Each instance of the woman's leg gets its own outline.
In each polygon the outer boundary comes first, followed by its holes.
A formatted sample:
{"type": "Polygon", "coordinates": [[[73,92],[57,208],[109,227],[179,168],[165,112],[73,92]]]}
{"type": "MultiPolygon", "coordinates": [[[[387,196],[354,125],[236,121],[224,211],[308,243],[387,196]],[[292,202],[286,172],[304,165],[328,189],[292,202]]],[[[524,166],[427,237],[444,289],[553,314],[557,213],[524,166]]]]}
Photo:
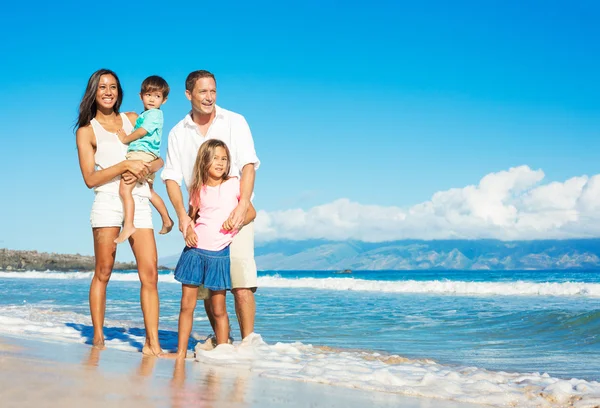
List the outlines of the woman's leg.
{"type": "Polygon", "coordinates": [[[159,355],[162,351],[160,345],[158,337],[159,301],[157,286],[158,277],[157,262],[157,253],[153,230],[149,228],[139,228],[129,239],[137,264],[139,277],[141,283],[140,298],[146,332],[146,342],[142,351],[145,354],[159,355]]]}
{"type": "Polygon", "coordinates": [[[184,358],[186,357],[189,340],[193,325],[193,316],[197,301],[198,286],[187,285],[183,284],[182,287],[182,294],[178,327],[178,343],[177,358],[184,358]]]}
{"type": "Polygon", "coordinates": [[[113,241],[119,232],[120,227],[105,227],[103,228],[93,228],[95,267],[94,275],[91,282],[89,296],[90,313],[94,330],[93,345],[100,348],[104,348],[104,341],[103,328],[105,315],[106,301],[106,290],[112,271],[115,260],[116,252],[116,245],[113,241]]]}
{"type": "Polygon", "coordinates": [[[124,221],[122,230],[114,242],[118,244],[122,243],[135,233],[136,229],[134,225],[135,202],[132,194],[133,190],[137,183],[127,184],[122,180],[120,181],[119,193],[123,203],[124,221]]]}
{"type": "Polygon", "coordinates": [[[215,322],[215,333],[217,341],[217,344],[223,344],[228,342],[229,332],[229,321],[226,306],[226,293],[225,289],[220,291],[211,291],[211,298],[210,296],[211,308],[215,322]]]}

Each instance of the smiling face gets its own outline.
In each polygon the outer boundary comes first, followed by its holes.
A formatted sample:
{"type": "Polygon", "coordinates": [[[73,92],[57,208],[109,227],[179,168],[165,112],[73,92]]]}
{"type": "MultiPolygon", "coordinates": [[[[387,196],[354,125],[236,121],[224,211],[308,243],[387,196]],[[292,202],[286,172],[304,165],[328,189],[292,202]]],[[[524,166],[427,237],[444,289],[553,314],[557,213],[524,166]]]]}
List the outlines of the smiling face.
{"type": "Polygon", "coordinates": [[[222,179],[224,175],[226,175],[229,167],[228,165],[229,159],[226,151],[222,146],[217,146],[214,150],[212,161],[208,170],[209,176],[214,179],[222,179]]]}
{"type": "Polygon", "coordinates": [[[186,96],[191,102],[193,111],[203,115],[210,115],[214,113],[217,96],[216,91],[216,84],[213,78],[208,77],[204,77],[197,80],[192,91],[186,90],[186,96]]]}
{"type": "Polygon", "coordinates": [[[113,109],[117,101],[119,96],[118,85],[117,79],[113,75],[109,74],[105,74],[100,77],[96,94],[96,104],[99,109],[109,110],[113,109]]]}

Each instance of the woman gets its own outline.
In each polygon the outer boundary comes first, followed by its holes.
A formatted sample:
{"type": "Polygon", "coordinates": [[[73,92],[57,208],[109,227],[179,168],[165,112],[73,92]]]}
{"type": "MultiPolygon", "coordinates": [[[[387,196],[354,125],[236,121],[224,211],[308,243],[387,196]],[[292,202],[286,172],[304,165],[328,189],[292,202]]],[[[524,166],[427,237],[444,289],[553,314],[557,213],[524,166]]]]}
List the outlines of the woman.
{"type": "MultiPolygon", "coordinates": [[[[144,179],[149,172],[155,172],[163,166],[162,158],[148,164],[138,160],[125,160],[127,146],[121,143],[115,132],[121,129],[130,134],[137,117],[135,113],[119,113],[123,93],[117,75],[110,70],[102,69],[91,75],[81,102],[76,130],[76,136],[80,167],[86,185],[96,191],[90,219],[93,232],[95,261],[95,272],[91,283],[89,297],[90,309],[94,330],[93,347],[104,348],[103,328],[106,304],[106,290],[115,260],[116,250],[115,239],[118,235],[123,221],[122,203],[119,197],[119,185],[121,177],[128,183],[136,183],[138,179],[144,179]]],[[[136,185],[133,194],[136,201],[134,220],[136,231],[129,240],[136,259],[141,287],[140,297],[146,332],[146,340],[142,352],[149,355],[158,355],[162,353],[158,337],[159,300],[157,289],[157,253],[152,224],[151,211],[149,204],[150,191],[146,183],[136,185]]]]}

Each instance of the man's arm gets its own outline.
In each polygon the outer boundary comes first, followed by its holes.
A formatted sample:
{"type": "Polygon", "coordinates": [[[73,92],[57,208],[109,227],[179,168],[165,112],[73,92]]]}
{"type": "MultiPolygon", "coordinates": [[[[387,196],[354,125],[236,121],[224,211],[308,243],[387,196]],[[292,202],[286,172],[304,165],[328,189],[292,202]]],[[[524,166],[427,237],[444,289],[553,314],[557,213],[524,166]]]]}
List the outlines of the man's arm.
{"type": "Polygon", "coordinates": [[[240,115],[233,118],[231,123],[232,141],[232,152],[237,166],[241,169],[240,192],[240,199],[238,205],[230,215],[225,225],[229,228],[238,229],[243,225],[251,200],[254,188],[256,171],[261,163],[256,154],[252,134],[248,125],[244,117],[240,115]]]}
{"type": "Polygon", "coordinates": [[[166,185],[167,192],[170,200],[176,212],[179,222],[179,229],[183,234],[187,227],[192,221],[186,210],[184,203],[183,197],[180,186],[176,181],[169,179],[165,181],[166,185]]]}
{"type": "Polygon", "coordinates": [[[181,232],[185,234],[186,229],[191,220],[187,214],[181,190],[181,185],[183,177],[179,148],[177,141],[177,136],[174,128],[169,134],[168,141],[165,167],[161,174],[161,178],[165,183],[169,198],[176,212],[179,222],[179,228],[181,232]]]}
{"type": "Polygon", "coordinates": [[[240,183],[240,198],[238,204],[223,225],[224,229],[229,230],[234,229],[239,230],[245,223],[248,210],[251,205],[251,199],[254,187],[255,175],[255,163],[248,163],[243,168],[240,183]]]}
{"type": "Polygon", "coordinates": [[[250,204],[243,223],[244,226],[255,220],[257,214],[255,209],[253,205],[250,202],[250,204]]]}

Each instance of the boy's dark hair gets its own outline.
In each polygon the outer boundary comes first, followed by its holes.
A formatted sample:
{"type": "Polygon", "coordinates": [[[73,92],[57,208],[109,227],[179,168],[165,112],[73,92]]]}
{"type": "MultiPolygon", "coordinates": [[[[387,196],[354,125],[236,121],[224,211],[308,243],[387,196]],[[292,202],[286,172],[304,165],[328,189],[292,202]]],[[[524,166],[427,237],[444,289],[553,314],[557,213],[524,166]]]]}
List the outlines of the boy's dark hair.
{"type": "Polygon", "coordinates": [[[215,82],[215,86],[216,84],[216,80],[215,76],[211,72],[204,70],[199,70],[191,72],[187,77],[185,83],[186,87],[186,91],[192,92],[196,83],[198,79],[203,78],[212,78],[215,82]]]}
{"type": "Polygon", "coordinates": [[[170,89],[170,88],[166,80],[161,77],[156,75],[153,75],[148,77],[142,82],[141,89],[140,93],[144,94],[145,93],[158,91],[162,92],[164,98],[167,99],[170,89]]]}

